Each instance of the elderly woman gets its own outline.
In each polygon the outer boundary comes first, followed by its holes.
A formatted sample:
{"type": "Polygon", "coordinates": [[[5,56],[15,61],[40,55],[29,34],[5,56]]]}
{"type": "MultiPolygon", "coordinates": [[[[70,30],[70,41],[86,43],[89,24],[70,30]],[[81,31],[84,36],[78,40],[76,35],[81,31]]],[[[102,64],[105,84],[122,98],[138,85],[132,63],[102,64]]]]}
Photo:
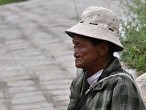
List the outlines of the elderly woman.
{"type": "Polygon", "coordinates": [[[82,68],[83,70],[73,81],[70,88],[71,90],[70,98],[70,102],[67,110],[145,110],[145,106],[139,93],[134,80],[131,75],[121,68],[121,65],[118,59],[112,55],[115,52],[122,51],[123,47],[118,38],[119,20],[117,16],[110,10],[102,7],[98,7],[90,6],[83,12],[81,22],[67,30],[66,31],[67,34],[72,37],[72,41],[74,45],[74,49],[75,65],[78,68],[82,68]]]}

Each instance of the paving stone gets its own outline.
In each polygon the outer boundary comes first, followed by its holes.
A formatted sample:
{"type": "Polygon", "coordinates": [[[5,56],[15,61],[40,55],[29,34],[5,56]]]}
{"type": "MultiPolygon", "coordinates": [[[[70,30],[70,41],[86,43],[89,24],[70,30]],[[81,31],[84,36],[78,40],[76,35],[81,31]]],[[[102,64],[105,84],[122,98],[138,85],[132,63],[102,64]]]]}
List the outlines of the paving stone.
{"type": "Polygon", "coordinates": [[[42,89],[44,86],[44,89],[51,90],[66,89],[68,89],[70,84],[69,85],[65,84],[57,84],[59,85],[55,84],[54,85],[50,84],[51,85],[47,84],[49,85],[42,86],[42,89]]]}
{"type": "Polygon", "coordinates": [[[17,105],[28,104],[32,103],[43,102],[44,101],[45,103],[45,99],[41,94],[36,96],[31,96],[31,98],[29,97],[18,98],[14,99],[13,97],[12,103],[13,105],[17,105]]]}
{"type": "Polygon", "coordinates": [[[30,80],[15,80],[11,81],[11,79],[8,84],[9,87],[19,87],[33,85],[34,83],[34,82],[30,80]]]}
{"type": "Polygon", "coordinates": [[[15,99],[25,98],[30,97],[38,96],[42,96],[42,92],[40,91],[29,91],[31,92],[26,92],[16,93],[12,95],[12,100],[15,99]]]}
{"type": "MultiPolygon", "coordinates": [[[[66,95],[68,94],[69,95],[70,94],[70,90],[66,89],[59,89],[57,90],[51,90],[51,94],[54,96],[62,95],[66,95]]],[[[67,97],[68,97],[69,96],[67,96],[67,97]]]]}
{"type": "Polygon", "coordinates": [[[9,93],[12,94],[16,93],[20,93],[25,92],[23,93],[30,91],[36,91],[36,88],[33,86],[23,86],[21,87],[15,87],[9,88],[9,93]]]}
{"type": "Polygon", "coordinates": [[[14,105],[13,108],[15,110],[28,110],[41,109],[43,110],[43,108],[47,108],[50,109],[48,110],[53,109],[53,105],[44,101],[40,102],[34,103],[22,104],[18,105],[20,104],[16,105],[14,105]]]}

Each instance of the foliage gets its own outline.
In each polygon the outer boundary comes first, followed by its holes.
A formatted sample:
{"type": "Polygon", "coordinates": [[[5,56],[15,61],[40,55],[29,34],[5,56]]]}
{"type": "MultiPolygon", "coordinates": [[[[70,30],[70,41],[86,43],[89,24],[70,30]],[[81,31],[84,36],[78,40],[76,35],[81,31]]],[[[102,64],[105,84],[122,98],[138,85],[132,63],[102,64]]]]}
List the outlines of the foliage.
{"type": "Polygon", "coordinates": [[[27,1],[25,0],[0,0],[0,5],[2,5],[15,2],[27,1]]]}
{"type": "MultiPolygon", "coordinates": [[[[122,5],[126,7],[126,19],[125,18],[122,22],[122,30],[121,39],[123,44],[125,48],[121,55],[121,60],[123,60],[127,65],[140,71],[146,72],[146,0],[126,0],[122,2],[124,4],[122,5]],[[123,33],[124,31],[124,35],[123,33]]],[[[125,8],[123,8],[124,9],[125,11],[125,8]]]]}

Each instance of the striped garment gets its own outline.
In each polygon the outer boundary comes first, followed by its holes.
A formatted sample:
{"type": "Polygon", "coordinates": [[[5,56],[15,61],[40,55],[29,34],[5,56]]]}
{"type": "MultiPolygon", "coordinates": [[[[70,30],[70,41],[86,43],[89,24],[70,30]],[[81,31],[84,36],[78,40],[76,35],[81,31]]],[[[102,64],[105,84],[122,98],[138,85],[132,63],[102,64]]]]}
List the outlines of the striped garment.
{"type": "Polygon", "coordinates": [[[71,92],[70,97],[70,102],[67,110],[146,110],[144,103],[140,95],[135,82],[131,75],[122,69],[119,61],[116,57],[115,59],[103,72],[100,78],[95,87],[95,88],[92,89],[87,98],[87,99],[86,103],[82,106],[82,109],[78,109],[76,108],[79,102],[80,98],[84,95],[85,91],[84,92],[85,81],[87,80],[85,76],[86,76],[87,72],[83,72],[76,77],[73,81],[70,88],[71,92]]]}

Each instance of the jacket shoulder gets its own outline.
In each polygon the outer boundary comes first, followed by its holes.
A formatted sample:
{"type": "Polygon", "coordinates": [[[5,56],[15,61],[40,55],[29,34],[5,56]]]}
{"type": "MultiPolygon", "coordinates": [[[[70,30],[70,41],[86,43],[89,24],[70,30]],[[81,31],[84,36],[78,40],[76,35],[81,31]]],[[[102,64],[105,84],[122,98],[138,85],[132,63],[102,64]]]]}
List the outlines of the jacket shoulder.
{"type": "Polygon", "coordinates": [[[76,76],[72,82],[72,86],[75,86],[77,83],[77,85],[81,84],[84,77],[84,73],[82,72],[76,76]]]}

